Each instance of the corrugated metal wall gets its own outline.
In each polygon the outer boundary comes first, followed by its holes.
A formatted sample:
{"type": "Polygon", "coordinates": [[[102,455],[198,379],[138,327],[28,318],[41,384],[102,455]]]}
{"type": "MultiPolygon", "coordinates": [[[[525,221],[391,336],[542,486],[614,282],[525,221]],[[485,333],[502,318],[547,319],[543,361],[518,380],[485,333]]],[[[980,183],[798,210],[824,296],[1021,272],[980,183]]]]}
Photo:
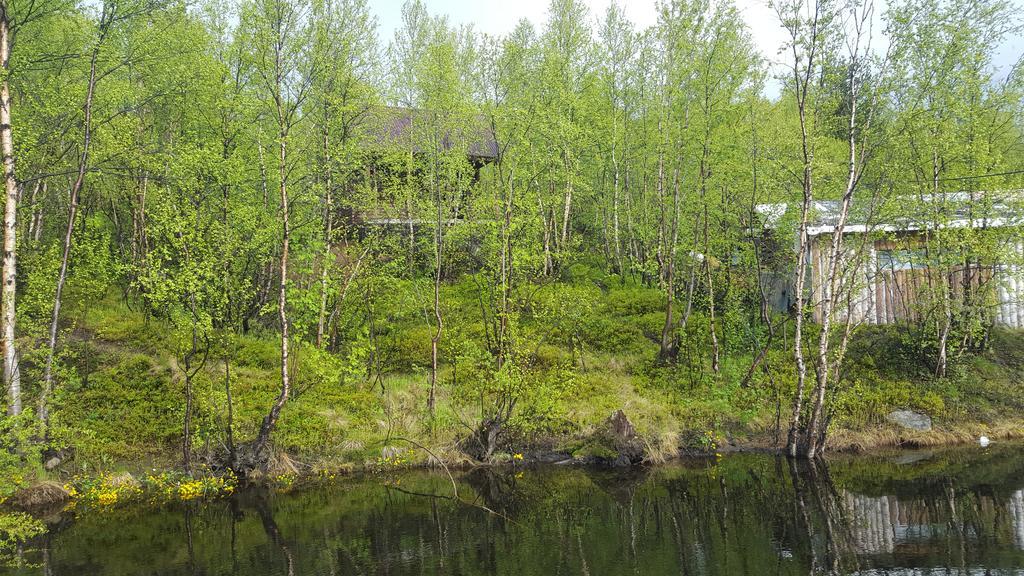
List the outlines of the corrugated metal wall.
{"type": "MultiPolygon", "coordinates": [[[[983,266],[954,266],[946,273],[938,273],[928,268],[925,262],[914,262],[914,252],[920,250],[920,242],[912,235],[895,241],[889,240],[875,241],[864,247],[864,261],[855,261],[854,256],[861,248],[851,238],[847,240],[847,257],[839,263],[842,276],[840,295],[844,300],[835,304],[838,321],[845,321],[848,310],[855,323],[881,324],[919,320],[929,302],[939,302],[931,296],[941,294],[943,282],[947,283],[951,298],[961,302],[966,292],[976,296],[985,295],[995,299],[992,310],[996,324],[1012,328],[1024,328],[1024,271],[1017,265],[983,266]],[[852,285],[852,291],[848,294],[846,288],[852,285]]],[[[814,306],[814,320],[820,323],[822,319],[820,303],[827,294],[826,275],[831,236],[821,234],[812,241],[809,255],[811,288],[809,295],[814,306]]],[[[1024,261],[1024,242],[1017,241],[1012,248],[1018,255],[1017,262],[1024,261]]]]}

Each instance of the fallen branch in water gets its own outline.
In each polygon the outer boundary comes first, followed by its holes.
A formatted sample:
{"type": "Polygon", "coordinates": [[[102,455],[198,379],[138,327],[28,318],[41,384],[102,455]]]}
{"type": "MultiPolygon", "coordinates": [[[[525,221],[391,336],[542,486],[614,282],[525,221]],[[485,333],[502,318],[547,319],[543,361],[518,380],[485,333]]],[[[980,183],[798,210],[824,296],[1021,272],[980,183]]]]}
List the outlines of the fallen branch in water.
{"type": "Polygon", "coordinates": [[[389,488],[411,495],[421,496],[445,499],[455,501],[473,507],[477,508],[503,519],[513,524],[517,524],[513,519],[484,505],[475,502],[471,502],[464,500],[459,496],[457,483],[447,464],[432,451],[422,444],[411,439],[395,436],[394,439],[406,442],[425,451],[439,463],[444,469],[452,485],[453,493],[451,496],[436,494],[421,493],[407,490],[396,486],[389,486],[389,488]]]}
{"type": "Polygon", "coordinates": [[[443,467],[451,482],[453,489],[453,494],[455,499],[460,500],[458,493],[457,483],[445,462],[424,445],[410,439],[396,436],[394,439],[407,442],[425,451],[439,463],[443,467]]]}

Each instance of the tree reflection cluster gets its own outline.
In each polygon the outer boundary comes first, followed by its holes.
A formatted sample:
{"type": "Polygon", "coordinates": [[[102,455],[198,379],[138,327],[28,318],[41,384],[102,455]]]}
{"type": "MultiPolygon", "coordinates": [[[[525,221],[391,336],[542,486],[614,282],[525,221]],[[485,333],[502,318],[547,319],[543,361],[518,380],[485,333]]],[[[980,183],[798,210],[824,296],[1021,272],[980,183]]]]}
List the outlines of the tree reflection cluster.
{"type": "Polygon", "coordinates": [[[1010,573],[1024,564],[1024,463],[1018,448],[981,454],[945,453],[909,463],[899,458],[854,458],[812,463],[760,455],[734,455],[719,461],[701,461],[629,471],[552,467],[525,470],[480,468],[457,475],[461,500],[452,499],[450,479],[427,472],[408,472],[399,486],[389,486],[372,477],[307,488],[286,494],[250,490],[223,501],[191,503],[157,509],[135,508],[63,513],[46,536],[10,556],[0,574],[99,575],[155,573],[171,575],[499,574],[788,575],[794,574],[867,575],[1010,573]]]}

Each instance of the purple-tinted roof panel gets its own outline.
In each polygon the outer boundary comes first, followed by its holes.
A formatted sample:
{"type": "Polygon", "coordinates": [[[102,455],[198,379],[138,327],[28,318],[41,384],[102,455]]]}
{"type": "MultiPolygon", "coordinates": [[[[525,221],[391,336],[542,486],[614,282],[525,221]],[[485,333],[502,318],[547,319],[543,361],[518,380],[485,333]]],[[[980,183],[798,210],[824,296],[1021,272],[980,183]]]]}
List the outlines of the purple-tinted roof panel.
{"type": "MultiPolygon", "coordinates": [[[[385,107],[376,112],[376,131],[379,136],[379,144],[412,143],[416,130],[424,130],[424,134],[429,134],[430,125],[436,121],[442,125],[450,124],[443,128],[444,133],[441,139],[441,145],[446,152],[458,146],[465,146],[467,155],[472,158],[488,161],[498,158],[499,148],[492,130],[483,116],[477,116],[468,124],[456,127],[439,115],[418,109],[395,107],[385,107]]],[[[414,144],[414,148],[419,148],[420,144],[414,144]]]]}

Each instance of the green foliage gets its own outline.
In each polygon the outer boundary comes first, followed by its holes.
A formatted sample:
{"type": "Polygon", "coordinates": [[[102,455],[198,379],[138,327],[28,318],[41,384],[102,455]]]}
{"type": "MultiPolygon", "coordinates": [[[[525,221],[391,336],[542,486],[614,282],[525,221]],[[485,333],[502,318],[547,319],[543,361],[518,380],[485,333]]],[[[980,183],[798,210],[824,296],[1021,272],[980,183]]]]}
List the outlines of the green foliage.
{"type": "MultiPolygon", "coordinates": [[[[791,312],[761,305],[792,289],[796,216],[790,208],[773,227],[757,206],[803,199],[804,168],[813,176],[815,200],[835,200],[849,177],[850,136],[863,142],[856,200],[883,221],[906,221],[906,198],[939,193],[1020,188],[1021,71],[995,82],[993,50],[1021,26],[1007,4],[969,1],[894,3],[885,17],[892,48],[888,69],[874,61],[852,64],[841,48],[854,40],[845,4],[822,3],[821,35],[813,38],[797,1],[777,5],[795,55],[812,46],[818,60],[794,62],[809,69],[803,105],[796,85],[766,96],[767,66],[731,2],[662,2],[654,26],[638,30],[615,4],[595,22],[583,1],[555,0],[543,28],[524,22],[503,38],[481,36],[410,0],[387,52],[378,47],[372,5],[364,0],[212,0],[193,7],[171,2],[57,3],[19,25],[8,74],[18,187],[17,336],[25,406],[38,404],[53,312],[57,303],[55,389],[49,399],[54,448],[72,448],[78,468],[109,468],[115,460],[177,460],[190,387],[193,450],[214,460],[232,438],[250,442],[282,389],[282,349],[289,351],[291,388],[273,438],[279,448],[309,459],[380,458],[398,435],[451,446],[488,419],[500,419],[510,442],[532,443],[585,434],[615,410],[624,409],[650,445],[674,451],[680,432],[762,434],[787,407],[796,389],[791,312]],[[68,223],[67,187],[82,173],[78,216],[68,223]],[[70,271],[62,302],[53,302],[62,263],[70,271]],[[436,405],[427,410],[427,383],[437,375],[436,405]]],[[[831,421],[850,428],[874,424],[886,410],[907,406],[952,419],[990,420],[1020,408],[1021,336],[992,328],[997,296],[1023,264],[1017,227],[951,225],[956,212],[937,207],[917,216],[929,267],[947,275],[915,289],[907,316],[892,329],[856,326],[844,363],[837,354],[842,328],[804,327],[810,365],[819,336],[832,345],[831,421]],[[989,280],[962,294],[944,278],[967,265],[989,280]]],[[[2,425],[11,439],[0,473],[33,468],[38,458],[26,416],[2,425]]],[[[985,223],[995,206],[982,197],[969,205],[985,223]]]]}
{"type": "Polygon", "coordinates": [[[0,563],[6,564],[18,545],[46,532],[46,526],[44,522],[28,514],[20,512],[0,512],[0,563]]]}
{"type": "Polygon", "coordinates": [[[33,439],[37,429],[34,425],[31,410],[18,416],[0,415],[0,504],[18,490],[26,487],[41,476],[39,468],[42,446],[33,439]]]}
{"type": "Polygon", "coordinates": [[[180,435],[183,407],[179,385],[174,379],[170,365],[143,354],[127,352],[116,352],[105,355],[89,379],[68,381],[58,391],[54,399],[54,433],[60,440],[74,446],[81,462],[104,467],[117,461],[168,453],[180,435]]]}

